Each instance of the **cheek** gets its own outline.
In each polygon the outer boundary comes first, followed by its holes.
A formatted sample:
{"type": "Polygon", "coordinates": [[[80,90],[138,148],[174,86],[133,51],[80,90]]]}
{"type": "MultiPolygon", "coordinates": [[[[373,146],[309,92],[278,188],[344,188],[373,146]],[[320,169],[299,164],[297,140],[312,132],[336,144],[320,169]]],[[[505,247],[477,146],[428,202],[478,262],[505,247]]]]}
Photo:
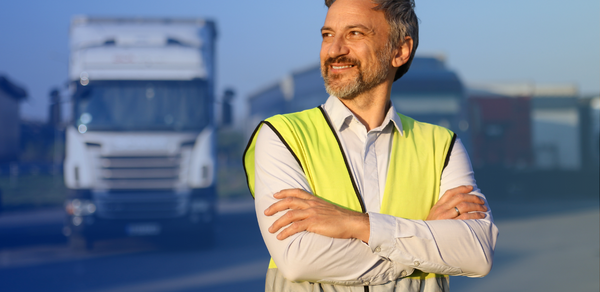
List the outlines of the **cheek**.
{"type": "Polygon", "coordinates": [[[370,59],[374,53],[371,46],[367,45],[369,44],[361,43],[363,44],[357,44],[352,47],[352,50],[355,55],[359,58],[364,60],[366,59],[370,59]]]}

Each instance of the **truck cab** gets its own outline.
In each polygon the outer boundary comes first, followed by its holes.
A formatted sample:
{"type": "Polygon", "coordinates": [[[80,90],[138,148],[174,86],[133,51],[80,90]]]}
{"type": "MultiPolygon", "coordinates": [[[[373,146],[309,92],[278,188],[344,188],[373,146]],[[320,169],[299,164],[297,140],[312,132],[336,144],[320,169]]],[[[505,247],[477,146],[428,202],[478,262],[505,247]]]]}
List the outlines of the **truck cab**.
{"type": "Polygon", "coordinates": [[[132,236],[159,236],[181,242],[208,243],[213,240],[216,199],[216,128],[214,120],[214,47],[216,32],[214,23],[203,19],[175,19],[95,18],[79,16],[72,19],[70,30],[70,54],[69,74],[72,103],[72,121],[66,131],[66,153],[64,165],[64,177],[69,193],[65,203],[66,217],[64,232],[74,247],[92,248],[95,240],[106,238],[132,236]]]}

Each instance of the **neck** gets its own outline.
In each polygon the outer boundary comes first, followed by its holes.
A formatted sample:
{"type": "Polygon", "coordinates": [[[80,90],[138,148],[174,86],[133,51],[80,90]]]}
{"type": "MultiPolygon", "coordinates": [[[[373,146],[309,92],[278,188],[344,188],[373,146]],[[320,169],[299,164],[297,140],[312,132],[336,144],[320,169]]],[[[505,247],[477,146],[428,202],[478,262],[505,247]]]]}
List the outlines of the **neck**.
{"type": "Polygon", "coordinates": [[[359,95],[351,99],[339,99],[359,120],[366,128],[369,131],[380,126],[382,124],[387,112],[390,98],[392,82],[384,82],[370,90],[359,95]]]}

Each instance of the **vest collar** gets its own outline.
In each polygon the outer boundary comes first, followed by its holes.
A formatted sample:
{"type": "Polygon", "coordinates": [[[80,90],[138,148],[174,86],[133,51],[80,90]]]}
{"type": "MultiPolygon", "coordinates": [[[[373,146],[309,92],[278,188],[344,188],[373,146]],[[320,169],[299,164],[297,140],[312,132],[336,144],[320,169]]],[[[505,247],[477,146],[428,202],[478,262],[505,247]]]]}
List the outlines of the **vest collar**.
{"type": "MultiPolygon", "coordinates": [[[[357,119],[354,115],[338,98],[334,96],[330,96],[327,100],[325,104],[322,105],[323,108],[328,115],[334,127],[338,131],[343,130],[345,125],[353,119],[357,119]]],[[[403,131],[402,124],[400,118],[396,112],[394,105],[392,103],[386,115],[382,124],[387,126],[391,121],[400,134],[403,135],[403,131]]],[[[382,127],[377,127],[382,129],[386,126],[382,127]]]]}

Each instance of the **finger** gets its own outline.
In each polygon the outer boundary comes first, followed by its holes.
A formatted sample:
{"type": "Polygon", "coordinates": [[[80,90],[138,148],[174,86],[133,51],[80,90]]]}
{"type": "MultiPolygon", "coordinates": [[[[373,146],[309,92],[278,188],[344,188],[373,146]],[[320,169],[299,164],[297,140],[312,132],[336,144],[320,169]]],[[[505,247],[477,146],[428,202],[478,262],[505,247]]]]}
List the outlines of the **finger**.
{"type": "Polygon", "coordinates": [[[303,190],[299,189],[286,189],[281,191],[274,194],[275,199],[281,199],[289,197],[293,197],[303,199],[310,199],[315,197],[311,194],[303,190]]]}
{"type": "Polygon", "coordinates": [[[455,219],[463,214],[469,213],[472,212],[487,212],[488,208],[484,205],[473,203],[460,202],[457,206],[453,207],[451,207],[444,212],[444,217],[442,218],[451,219],[455,219]]]}
{"type": "Polygon", "coordinates": [[[279,218],[269,227],[268,231],[272,233],[276,233],[278,231],[282,228],[297,221],[300,221],[306,218],[306,213],[301,210],[296,210],[294,211],[289,211],[285,214],[279,218]]]}
{"type": "Polygon", "coordinates": [[[475,203],[461,202],[456,206],[461,214],[463,213],[467,213],[476,211],[481,212],[487,212],[488,209],[486,205],[475,203]]]}
{"type": "Polygon", "coordinates": [[[468,213],[462,214],[454,219],[464,220],[477,219],[482,219],[486,217],[486,214],[484,213],[478,212],[474,212],[472,213],[468,213]]]}
{"type": "Polygon", "coordinates": [[[447,190],[444,194],[439,200],[442,204],[449,200],[453,199],[456,195],[463,193],[468,193],[472,191],[473,190],[473,186],[468,185],[465,185],[447,190]]]}
{"type": "Polygon", "coordinates": [[[308,207],[306,200],[296,198],[292,197],[288,197],[283,199],[282,199],[268,207],[263,213],[267,216],[271,216],[279,212],[290,209],[303,209],[308,207]]]}
{"type": "Polygon", "coordinates": [[[452,207],[446,211],[443,218],[448,219],[457,219],[455,218],[461,215],[460,210],[461,209],[459,209],[458,213],[454,207],[452,207]]]}
{"type": "Polygon", "coordinates": [[[307,227],[307,223],[306,225],[304,221],[298,221],[293,223],[286,228],[281,231],[276,237],[279,240],[283,240],[289,237],[290,236],[303,231],[306,231],[307,227]]]}
{"type": "MultiPolygon", "coordinates": [[[[445,203],[443,203],[449,207],[452,207],[457,206],[462,203],[473,203],[483,205],[485,204],[485,201],[480,197],[479,196],[466,193],[460,193],[456,194],[449,200],[445,203]]],[[[463,212],[462,208],[460,212],[463,212]]]]}

